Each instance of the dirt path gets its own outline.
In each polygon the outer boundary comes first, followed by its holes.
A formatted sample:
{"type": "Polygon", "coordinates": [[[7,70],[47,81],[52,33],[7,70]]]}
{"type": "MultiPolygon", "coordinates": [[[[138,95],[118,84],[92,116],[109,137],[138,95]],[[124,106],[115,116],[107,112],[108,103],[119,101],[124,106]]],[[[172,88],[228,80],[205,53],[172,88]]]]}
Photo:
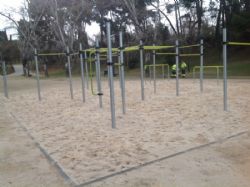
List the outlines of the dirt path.
{"type": "Polygon", "coordinates": [[[0,167],[0,185],[5,187],[10,186],[53,186],[64,187],[68,186],[62,177],[59,175],[57,170],[51,165],[40,151],[35,145],[33,141],[28,137],[26,132],[16,124],[9,114],[5,111],[3,106],[0,102],[0,167]]]}

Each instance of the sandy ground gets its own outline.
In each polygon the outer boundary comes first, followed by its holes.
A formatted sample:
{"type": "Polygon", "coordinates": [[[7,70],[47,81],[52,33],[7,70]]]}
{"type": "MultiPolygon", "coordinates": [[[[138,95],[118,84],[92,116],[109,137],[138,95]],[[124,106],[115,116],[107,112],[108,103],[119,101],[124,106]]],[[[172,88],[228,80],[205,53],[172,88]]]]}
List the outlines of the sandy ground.
{"type": "Polygon", "coordinates": [[[8,187],[9,186],[35,186],[39,187],[46,186],[61,187],[68,186],[68,183],[64,180],[51,163],[49,163],[45,157],[35,145],[33,141],[28,137],[26,132],[18,125],[16,123],[14,119],[4,110],[2,101],[1,99],[0,108],[0,186],[8,187]]]}
{"type": "MultiPolygon", "coordinates": [[[[8,114],[12,114],[28,131],[53,159],[61,165],[66,173],[77,185],[154,160],[188,149],[222,139],[241,132],[248,133],[250,122],[250,97],[250,80],[229,80],[229,112],[223,112],[222,91],[222,81],[218,85],[216,80],[205,80],[205,93],[199,94],[199,82],[191,80],[180,80],[180,97],[175,96],[175,80],[157,80],[157,94],[153,94],[153,84],[147,81],[145,85],[145,102],[140,101],[140,82],[136,80],[130,80],[126,82],[127,115],[123,115],[121,111],[121,104],[119,82],[115,81],[116,105],[116,115],[117,129],[111,129],[108,86],[106,80],[103,81],[103,109],[98,109],[98,96],[92,96],[88,90],[85,104],[81,102],[81,87],[79,78],[74,80],[74,100],[70,99],[68,82],[64,80],[42,80],[42,101],[38,103],[34,80],[18,80],[13,78],[10,82],[10,100],[5,99],[1,93],[0,99],[4,109],[8,114]]],[[[250,186],[249,180],[249,156],[241,151],[249,151],[249,134],[246,134],[239,139],[241,142],[246,141],[246,145],[238,143],[237,138],[235,143],[209,148],[205,151],[198,151],[167,160],[118,177],[117,181],[108,178],[107,183],[103,183],[99,185],[132,186],[163,186],[167,185],[186,186],[232,186],[250,186]],[[135,177],[141,179],[135,181],[135,177]]]]}

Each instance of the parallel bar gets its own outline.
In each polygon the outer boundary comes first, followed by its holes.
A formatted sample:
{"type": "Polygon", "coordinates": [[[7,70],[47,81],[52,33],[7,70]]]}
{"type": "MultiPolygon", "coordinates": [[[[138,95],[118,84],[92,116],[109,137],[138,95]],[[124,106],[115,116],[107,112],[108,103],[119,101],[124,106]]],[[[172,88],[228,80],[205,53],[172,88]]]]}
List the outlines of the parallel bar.
{"type": "Polygon", "coordinates": [[[111,35],[110,22],[108,22],[106,23],[107,35],[108,53],[108,59],[107,63],[108,67],[109,83],[110,91],[110,102],[111,114],[112,128],[116,128],[115,113],[115,100],[114,91],[113,74],[113,69],[112,54],[112,50],[111,35]]]}
{"type": "Polygon", "coordinates": [[[123,114],[126,114],[126,105],[125,90],[125,80],[124,65],[125,65],[124,62],[124,56],[123,41],[123,35],[122,31],[119,32],[119,36],[120,52],[120,61],[121,67],[120,65],[121,81],[121,87],[122,103],[122,108],[123,114]]]}
{"type": "Polygon", "coordinates": [[[154,64],[156,65],[151,64],[149,65],[144,65],[145,69],[147,69],[149,67],[154,67],[155,66],[156,67],[169,66],[169,64],[154,64]]]}
{"type": "Polygon", "coordinates": [[[180,41],[176,40],[176,96],[179,96],[179,42],[180,41]]]}
{"type": "Polygon", "coordinates": [[[203,85],[204,73],[203,69],[204,71],[203,65],[204,67],[204,48],[203,43],[204,45],[203,39],[201,39],[200,44],[200,91],[202,94],[203,90],[203,85]]]}
{"type": "Polygon", "coordinates": [[[67,57],[68,69],[69,77],[70,89],[71,99],[73,99],[73,91],[72,80],[71,65],[70,56],[69,51],[69,47],[67,47],[67,57]]]}
{"type": "Polygon", "coordinates": [[[223,67],[224,65],[223,70],[223,77],[224,81],[222,82],[224,82],[223,86],[224,98],[224,111],[227,111],[228,110],[227,97],[227,42],[226,44],[227,40],[227,31],[225,27],[223,30],[223,67]]]}
{"type": "Polygon", "coordinates": [[[6,98],[9,98],[8,93],[7,78],[6,66],[5,61],[2,61],[2,67],[3,75],[4,89],[4,94],[6,98]]]}
{"type": "MultiPolygon", "coordinates": [[[[81,73],[82,88],[82,97],[84,103],[85,101],[85,81],[84,68],[83,55],[84,54],[80,53],[80,59],[81,73]]],[[[80,51],[82,51],[82,45],[80,42],[80,46],[78,47],[80,47],[80,51]]]]}
{"type": "Polygon", "coordinates": [[[229,42],[226,44],[230,45],[243,46],[250,46],[250,43],[242,42],[229,42]]]}
{"type": "MultiPolygon", "coordinates": [[[[155,67],[156,63],[156,59],[155,52],[157,51],[153,50],[153,72],[154,86],[154,93],[156,93],[156,68],[155,67]]],[[[155,45],[156,44],[152,45],[155,46],[155,45]]]]}
{"type": "MultiPolygon", "coordinates": [[[[203,66],[204,69],[213,68],[223,68],[223,66],[203,66]]],[[[198,69],[201,67],[199,66],[195,66],[192,68],[198,69]]]]}
{"type": "Polygon", "coordinates": [[[40,89],[41,91],[40,86],[40,77],[39,73],[38,60],[37,50],[35,48],[35,59],[36,73],[37,86],[38,94],[38,98],[40,102],[41,100],[41,96],[40,89]]]}
{"type": "Polygon", "coordinates": [[[96,40],[96,72],[97,86],[99,98],[99,105],[101,109],[102,107],[102,89],[101,82],[100,67],[100,59],[99,46],[99,42],[97,38],[96,40]]]}
{"type": "Polygon", "coordinates": [[[144,46],[144,50],[157,50],[166,49],[173,48],[176,46],[158,46],[152,45],[154,46],[144,46]]]}
{"type": "MultiPolygon", "coordinates": [[[[204,70],[207,69],[216,69],[218,72],[219,68],[223,68],[223,66],[203,66],[203,77],[204,75],[204,70]]],[[[202,66],[194,66],[193,69],[193,80],[195,77],[196,69],[199,69],[200,71],[201,67],[202,66]]]]}
{"type": "Polygon", "coordinates": [[[190,48],[195,47],[199,47],[201,45],[199,44],[196,44],[192,45],[180,46],[179,49],[190,48]]]}
{"type": "Polygon", "coordinates": [[[176,55],[176,53],[156,53],[156,55],[176,55]]]}
{"type": "Polygon", "coordinates": [[[144,53],[143,44],[142,40],[140,40],[140,68],[141,72],[140,70],[141,82],[141,99],[143,100],[145,99],[144,90],[144,68],[143,70],[144,65],[142,64],[144,64],[143,53],[144,53]]]}
{"type": "Polygon", "coordinates": [[[67,54],[65,53],[46,53],[42,54],[36,54],[39,56],[62,56],[67,54]]]}
{"type": "Polygon", "coordinates": [[[180,54],[179,56],[183,57],[192,56],[200,56],[200,54],[180,54]]]}
{"type": "Polygon", "coordinates": [[[87,51],[84,51],[84,62],[85,66],[86,78],[86,84],[87,82],[86,86],[87,84],[87,89],[89,89],[89,77],[88,66],[87,55],[87,51]]]}

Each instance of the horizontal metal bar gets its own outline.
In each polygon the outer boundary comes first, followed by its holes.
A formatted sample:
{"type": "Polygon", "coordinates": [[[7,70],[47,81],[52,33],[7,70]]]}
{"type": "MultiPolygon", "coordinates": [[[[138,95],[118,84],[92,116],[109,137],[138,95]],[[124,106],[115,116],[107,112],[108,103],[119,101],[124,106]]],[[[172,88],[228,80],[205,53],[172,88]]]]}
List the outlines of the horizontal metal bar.
{"type": "Polygon", "coordinates": [[[226,44],[230,45],[241,46],[250,46],[250,43],[240,42],[229,42],[226,44]]]}
{"type": "Polygon", "coordinates": [[[199,44],[196,44],[192,45],[180,46],[179,49],[190,48],[195,47],[199,47],[201,45],[199,44]]]}
{"type": "Polygon", "coordinates": [[[188,56],[202,56],[199,54],[180,54],[179,56],[183,57],[188,56]]]}
{"type": "Polygon", "coordinates": [[[39,56],[62,56],[67,54],[65,53],[46,53],[42,54],[36,54],[39,56]]]}

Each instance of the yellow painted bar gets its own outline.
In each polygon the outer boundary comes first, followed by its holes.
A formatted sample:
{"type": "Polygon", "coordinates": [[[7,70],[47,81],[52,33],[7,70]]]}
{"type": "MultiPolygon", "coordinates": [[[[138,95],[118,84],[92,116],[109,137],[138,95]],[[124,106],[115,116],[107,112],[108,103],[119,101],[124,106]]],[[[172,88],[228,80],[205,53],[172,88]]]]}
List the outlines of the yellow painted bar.
{"type": "Polygon", "coordinates": [[[130,52],[139,50],[139,46],[130,46],[132,47],[127,47],[123,50],[126,52],[130,52]]]}
{"type": "Polygon", "coordinates": [[[250,43],[240,42],[229,42],[226,44],[230,45],[239,46],[250,46],[250,43]]]}
{"type": "MultiPolygon", "coordinates": [[[[206,68],[223,68],[223,66],[203,66],[204,70],[206,68]]],[[[200,66],[194,66],[196,67],[192,67],[195,69],[200,68],[200,66]]]]}
{"type": "Polygon", "coordinates": [[[180,46],[179,49],[190,48],[195,47],[199,47],[201,45],[199,44],[196,44],[192,45],[180,46]]]}
{"type": "Polygon", "coordinates": [[[59,56],[66,55],[66,53],[46,53],[42,54],[38,54],[38,56],[59,56]]]}
{"type": "Polygon", "coordinates": [[[157,50],[166,49],[173,48],[176,46],[143,46],[144,48],[144,50],[157,50]]]}

